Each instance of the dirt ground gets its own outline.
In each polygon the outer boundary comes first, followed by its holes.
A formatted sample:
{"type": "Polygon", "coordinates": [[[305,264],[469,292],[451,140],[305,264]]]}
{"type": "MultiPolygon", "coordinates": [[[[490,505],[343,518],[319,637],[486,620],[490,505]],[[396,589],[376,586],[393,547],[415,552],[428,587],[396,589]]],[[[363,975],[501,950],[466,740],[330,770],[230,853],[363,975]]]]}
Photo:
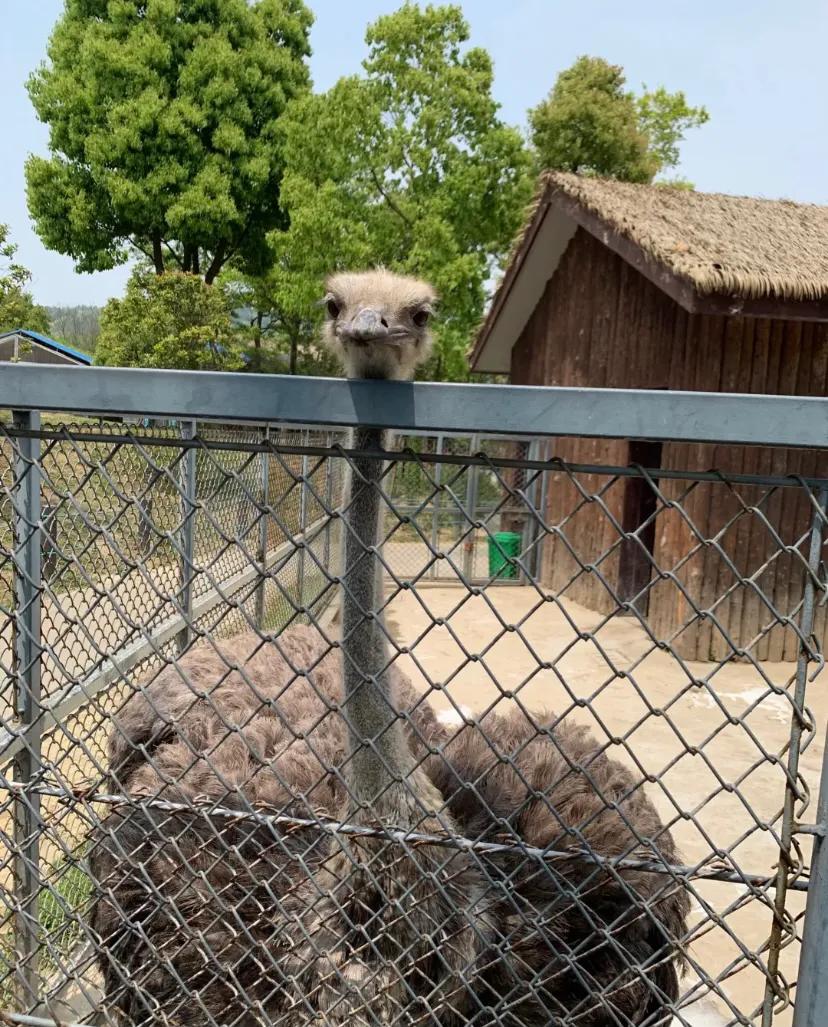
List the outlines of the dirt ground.
{"type": "MultiPolygon", "coordinates": [[[[531,713],[547,711],[590,725],[601,740],[615,739],[609,753],[657,782],[647,789],[663,817],[670,820],[685,863],[694,864],[720,851],[730,868],[764,876],[774,873],[779,850],[767,825],[775,821],[784,801],[785,773],[774,757],[783,752],[788,738],[792,707],[786,691],[774,692],[768,683],[788,689],[795,673],[794,664],[682,664],[668,653],[654,649],[635,620],[616,617],[602,626],[602,617],[569,602],[563,607],[545,601],[530,587],[492,587],[478,598],[461,589],[436,586],[399,594],[390,607],[389,625],[398,643],[413,649],[400,663],[447,723],[460,723],[463,716],[480,717],[518,701],[531,713]]],[[[695,936],[689,951],[692,966],[684,981],[685,993],[694,1002],[691,1023],[704,1027],[730,1022],[737,1014],[758,1025],[765,977],[749,960],[767,941],[772,919],[768,898],[751,897],[747,886],[711,881],[694,881],[692,924],[695,936]],[[717,982],[716,995],[699,982],[701,973],[717,982]]],[[[818,731],[799,764],[816,801],[828,704],[820,679],[808,689],[818,731]]],[[[781,968],[788,981],[795,980],[799,941],[782,950],[781,968]]],[[[796,918],[804,908],[803,894],[789,894],[788,911],[796,918]]],[[[773,1022],[789,1024],[791,1011],[785,1009],[773,1022]]]]}

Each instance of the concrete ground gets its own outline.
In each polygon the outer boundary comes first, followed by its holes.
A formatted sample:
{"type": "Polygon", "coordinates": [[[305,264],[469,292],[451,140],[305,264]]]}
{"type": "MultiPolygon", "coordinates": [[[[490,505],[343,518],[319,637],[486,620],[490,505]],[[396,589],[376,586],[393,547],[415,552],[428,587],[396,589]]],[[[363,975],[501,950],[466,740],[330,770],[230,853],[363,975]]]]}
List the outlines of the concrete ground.
{"type": "MultiPolygon", "coordinates": [[[[547,711],[590,725],[600,739],[616,738],[609,754],[659,781],[647,789],[663,817],[676,822],[673,831],[685,864],[711,858],[714,849],[724,854],[727,868],[764,876],[773,875],[780,854],[767,824],[777,821],[784,800],[785,772],[772,758],[785,752],[793,710],[787,691],[795,672],[794,664],[763,664],[760,670],[746,663],[681,665],[671,654],[655,650],[635,620],[617,617],[601,627],[602,617],[570,602],[564,608],[545,601],[531,587],[491,587],[484,597],[473,597],[464,589],[437,586],[399,595],[390,606],[389,625],[398,643],[412,648],[412,656],[401,656],[401,665],[447,723],[460,723],[463,716],[482,717],[492,708],[502,712],[517,700],[531,713],[547,711]],[[539,660],[552,666],[541,670],[539,660]]],[[[692,920],[695,935],[684,989],[694,1003],[687,1022],[702,1027],[729,1022],[739,1012],[749,1023],[763,1000],[764,976],[749,960],[768,940],[772,917],[769,898],[751,896],[746,885],[694,880],[692,920]],[[717,980],[717,995],[709,996],[700,975],[717,980]]],[[[813,816],[828,709],[828,695],[819,682],[810,686],[808,703],[817,722],[816,736],[799,763],[815,800],[803,820],[813,816]]],[[[799,942],[783,949],[780,967],[787,980],[795,980],[799,942]]],[[[804,909],[803,892],[789,894],[787,909],[794,918],[804,909]]],[[[790,1011],[782,1011],[774,1023],[789,1024],[790,1011]]]]}

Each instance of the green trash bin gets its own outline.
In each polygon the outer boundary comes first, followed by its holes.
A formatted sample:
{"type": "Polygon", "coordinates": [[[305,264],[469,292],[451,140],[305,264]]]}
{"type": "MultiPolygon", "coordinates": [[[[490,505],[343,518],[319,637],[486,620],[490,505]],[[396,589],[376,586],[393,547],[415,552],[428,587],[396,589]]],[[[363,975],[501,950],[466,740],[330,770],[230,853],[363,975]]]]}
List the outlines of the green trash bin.
{"type": "Polygon", "coordinates": [[[491,578],[508,578],[513,579],[519,577],[519,568],[515,563],[510,562],[510,558],[517,558],[520,554],[522,538],[520,534],[513,532],[498,532],[488,538],[489,564],[489,574],[491,578]]]}

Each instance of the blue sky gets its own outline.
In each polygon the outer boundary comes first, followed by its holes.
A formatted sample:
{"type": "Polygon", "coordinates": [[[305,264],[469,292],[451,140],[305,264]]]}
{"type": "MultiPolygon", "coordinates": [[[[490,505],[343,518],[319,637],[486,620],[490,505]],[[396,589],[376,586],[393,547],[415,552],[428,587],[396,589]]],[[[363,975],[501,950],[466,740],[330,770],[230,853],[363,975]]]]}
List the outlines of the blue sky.
{"type": "MultiPolygon", "coordinates": [[[[486,47],[495,60],[495,94],[508,121],[523,126],[526,110],[548,92],[558,72],[583,53],[602,56],[625,67],[629,84],[684,89],[691,103],[707,105],[712,120],[685,142],[681,172],[702,189],[828,204],[828,80],[824,42],[828,35],[828,4],[821,0],[663,0],[659,3],[631,0],[466,0],[462,5],[472,29],[472,43],[486,47]]],[[[3,87],[0,120],[4,150],[0,162],[0,221],[10,223],[21,261],[33,271],[33,290],[38,301],[47,304],[100,303],[122,292],[127,270],[77,276],[69,259],[46,251],[30,227],[25,202],[22,167],[28,152],[46,153],[46,129],[35,118],[24,88],[25,78],[44,56],[48,35],[63,6],[62,0],[3,1],[3,31],[0,46],[3,87]]],[[[317,18],[313,33],[312,70],[316,89],[327,89],[339,76],[357,71],[365,52],[364,29],[373,18],[396,9],[399,0],[309,0],[317,18]]]]}

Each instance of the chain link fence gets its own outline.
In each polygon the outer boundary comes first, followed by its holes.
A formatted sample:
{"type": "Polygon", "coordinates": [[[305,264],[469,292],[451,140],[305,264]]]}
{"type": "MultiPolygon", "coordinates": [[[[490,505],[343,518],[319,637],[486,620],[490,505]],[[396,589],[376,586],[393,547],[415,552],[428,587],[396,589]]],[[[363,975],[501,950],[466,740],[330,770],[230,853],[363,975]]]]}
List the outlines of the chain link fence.
{"type": "MultiPolygon", "coordinates": [[[[260,1025],[307,1022],[613,1025],[811,1025],[825,971],[821,878],[825,811],[813,801],[821,777],[828,707],[820,677],[826,621],[823,565],[828,487],[820,452],[777,449],[750,474],[728,472],[717,450],[614,440],[612,425],[588,462],[564,439],[488,433],[470,417],[467,433],[402,432],[384,454],[354,451],[342,426],[237,425],[207,419],[209,404],[194,418],[146,422],[16,413],[0,424],[0,832],[0,1023],[260,1025]],[[429,796],[413,823],[377,818],[353,799],[356,760],[345,723],[342,666],[352,652],[341,630],[342,540],[353,527],[347,482],[385,455],[378,554],[384,568],[381,628],[396,696],[394,714],[412,761],[410,773],[386,788],[398,797],[429,796]]],[[[642,440],[660,435],[644,396],[637,419],[642,440]]],[[[138,386],[130,414],[154,409],[138,386]]],[[[708,442],[730,441],[713,422],[708,442]]]]}
{"type": "Polygon", "coordinates": [[[33,438],[39,419],[25,415],[2,428],[3,504],[0,598],[0,671],[6,681],[0,698],[0,754],[15,779],[43,789],[21,805],[5,797],[0,814],[0,829],[8,847],[0,872],[5,909],[0,930],[0,1008],[34,1010],[66,989],[71,958],[88,955],[89,937],[83,923],[92,898],[87,863],[90,818],[80,805],[74,807],[47,790],[65,789],[68,794],[94,787],[107,765],[107,738],[113,716],[133,693],[135,682],[149,679],[204,637],[225,638],[252,631],[266,633],[321,613],[334,595],[328,578],[340,553],[335,511],[341,497],[340,466],[277,448],[332,444],[339,436],[326,432],[160,422],[147,426],[45,419],[41,427],[48,437],[33,438]]]}

